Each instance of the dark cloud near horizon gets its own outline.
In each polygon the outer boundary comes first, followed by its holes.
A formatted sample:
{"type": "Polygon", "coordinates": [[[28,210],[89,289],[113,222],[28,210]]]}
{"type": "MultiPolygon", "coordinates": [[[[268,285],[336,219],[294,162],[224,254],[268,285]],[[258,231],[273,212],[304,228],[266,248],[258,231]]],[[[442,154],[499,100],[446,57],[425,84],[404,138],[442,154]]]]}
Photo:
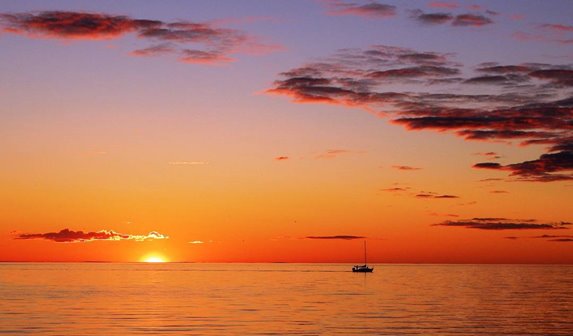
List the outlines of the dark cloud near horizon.
{"type": "Polygon", "coordinates": [[[410,130],[430,130],[453,133],[467,140],[474,140],[498,142],[518,141],[523,145],[545,145],[548,151],[537,159],[503,166],[497,163],[477,163],[475,167],[509,171],[515,181],[551,182],[573,179],[573,94],[571,90],[573,79],[573,66],[532,63],[502,65],[495,62],[480,63],[474,70],[475,74],[462,78],[464,67],[452,60],[452,55],[379,45],[364,49],[342,49],[332,56],[282,73],[268,93],[286,95],[301,103],[326,103],[362,108],[378,116],[391,118],[391,122],[405,127],[410,130]],[[470,85],[466,82],[478,78],[490,78],[477,85],[470,85]],[[503,76],[503,84],[489,77],[503,76]]]}
{"type": "Polygon", "coordinates": [[[539,223],[537,220],[529,219],[525,220],[502,218],[472,218],[472,219],[453,221],[446,221],[432,225],[435,226],[460,227],[472,229],[487,230],[546,230],[569,229],[570,222],[539,223]]]}
{"type": "Polygon", "coordinates": [[[456,199],[461,197],[454,195],[443,194],[439,194],[431,192],[423,192],[415,195],[416,198],[429,199],[456,199]]]}
{"type": "Polygon", "coordinates": [[[75,231],[67,229],[63,229],[58,232],[40,233],[24,234],[20,234],[14,238],[19,240],[40,239],[44,239],[62,243],[85,242],[100,240],[110,240],[114,241],[123,240],[146,241],[146,240],[167,239],[169,237],[155,231],[150,232],[146,235],[140,235],[124,234],[111,230],[103,230],[95,232],[91,232],[75,231]]]}
{"type": "Polygon", "coordinates": [[[305,239],[309,239],[326,240],[348,240],[363,239],[368,238],[364,236],[346,235],[334,235],[332,236],[306,236],[305,239]]]}
{"type": "Polygon", "coordinates": [[[130,55],[142,56],[175,55],[181,62],[213,64],[233,61],[232,54],[242,52],[246,52],[250,49],[261,50],[267,48],[269,52],[273,47],[257,43],[254,38],[239,30],[222,28],[210,23],[201,23],[185,21],[167,22],[157,20],[139,19],[122,16],[98,13],[63,11],[45,11],[41,12],[17,13],[0,13],[0,24],[4,32],[35,37],[58,39],[97,40],[114,39],[133,34],[151,44],[149,47],[133,50],[130,55]]]}
{"type": "Polygon", "coordinates": [[[542,235],[538,236],[513,236],[503,237],[506,239],[516,240],[521,239],[544,239],[549,242],[573,242],[573,235],[542,235]]]}

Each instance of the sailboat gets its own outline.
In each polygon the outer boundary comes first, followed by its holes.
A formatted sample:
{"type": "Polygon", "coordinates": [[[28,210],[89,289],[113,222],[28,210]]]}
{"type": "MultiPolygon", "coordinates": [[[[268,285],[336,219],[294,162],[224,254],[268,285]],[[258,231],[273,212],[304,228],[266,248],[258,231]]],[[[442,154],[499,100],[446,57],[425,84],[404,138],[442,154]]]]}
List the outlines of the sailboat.
{"type": "Polygon", "coordinates": [[[373,267],[368,267],[367,264],[366,244],[366,241],[364,241],[364,265],[357,265],[353,266],[352,271],[353,272],[365,272],[363,273],[369,272],[373,272],[373,267]]]}

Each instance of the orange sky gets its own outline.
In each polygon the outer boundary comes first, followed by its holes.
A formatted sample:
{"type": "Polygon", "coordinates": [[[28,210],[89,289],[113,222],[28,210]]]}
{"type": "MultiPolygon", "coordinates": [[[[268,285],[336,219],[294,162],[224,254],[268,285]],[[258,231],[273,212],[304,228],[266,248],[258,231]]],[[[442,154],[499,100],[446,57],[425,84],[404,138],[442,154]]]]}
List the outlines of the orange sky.
{"type": "Polygon", "coordinates": [[[154,254],[170,261],[211,262],[362,262],[362,240],[368,240],[369,262],[419,263],[573,263],[572,199],[573,189],[571,140],[572,50],[573,28],[567,15],[573,8],[571,2],[557,1],[546,7],[520,2],[483,2],[479,11],[462,2],[448,10],[443,22],[424,22],[434,10],[429,2],[409,3],[393,2],[381,12],[346,1],[274,3],[265,7],[249,1],[213,7],[208,1],[183,4],[149,4],[135,9],[126,3],[50,2],[0,4],[1,45],[0,118],[0,224],[0,261],[139,261],[154,254]],[[95,24],[87,28],[76,21],[83,18],[95,24]],[[461,22],[467,12],[471,14],[473,22],[461,22]],[[375,62],[367,57],[385,54],[375,62]],[[510,119],[492,123],[510,113],[510,119]],[[520,13],[525,19],[510,19],[520,13]],[[477,117],[487,115],[487,123],[477,117]]]}

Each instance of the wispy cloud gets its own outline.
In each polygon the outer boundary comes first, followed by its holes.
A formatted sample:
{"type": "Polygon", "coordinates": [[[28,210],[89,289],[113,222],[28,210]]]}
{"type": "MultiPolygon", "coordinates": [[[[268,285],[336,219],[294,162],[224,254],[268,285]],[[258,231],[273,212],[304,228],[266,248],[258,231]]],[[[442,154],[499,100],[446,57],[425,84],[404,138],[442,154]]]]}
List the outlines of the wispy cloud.
{"type": "Polygon", "coordinates": [[[396,15],[396,6],[385,4],[374,1],[363,2],[363,3],[348,2],[340,0],[327,0],[322,2],[327,5],[328,14],[333,15],[351,15],[368,17],[373,18],[388,18],[396,15]]]}
{"type": "Polygon", "coordinates": [[[550,242],[573,242],[573,235],[541,235],[539,236],[523,236],[519,237],[517,236],[513,236],[503,237],[506,239],[516,240],[521,239],[543,239],[550,242]]]}
{"type": "Polygon", "coordinates": [[[343,155],[364,153],[360,151],[359,151],[343,149],[330,149],[326,151],[317,155],[315,158],[320,159],[331,159],[336,158],[343,155]]]}
{"type": "Polygon", "coordinates": [[[409,190],[411,188],[407,187],[392,187],[388,188],[380,189],[381,191],[390,192],[405,192],[409,190]]]}
{"type": "Polygon", "coordinates": [[[348,240],[363,239],[368,238],[364,236],[346,235],[334,235],[332,236],[306,236],[305,239],[309,239],[328,240],[348,240]]]}
{"type": "Polygon", "coordinates": [[[274,160],[279,161],[280,161],[288,160],[290,158],[287,156],[277,156],[279,157],[275,157],[274,160]]]}
{"type": "Polygon", "coordinates": [[[486,158],[493,159],[499,159],[503,157],[499,154],[495,152],[477,152],[473,154],[477,156],[479,156],[488,157],[486,158]]]}
{"type": "Polygon", "coordinates": [[[446,221],[433,225],[436,226],[459,227],[474,229],[485,230],[546,230],[569,229],[570,222],[549,222],[541,223],[533,219],[521,220],[517,219],[499,218],[472,218],[472,219],[453,221],[446,221]]]}
{"type": "Polygon", "coordinates": [[[103,13],[75,12],[71,11],[45,11],[30,13],[0,13],[0,24],[4,32],[38,38],[73,40],[103,40],[116,39],[133,33],[140,39],[146,41],[151,44],[144,48],[133,50],[130,55],[137,56],[150,56],[175,55],[181,62],[190,63],[215,64],[225,63],[233,61],[233,54],[244,53],[264,53],[278,50],[279,46],[267,45],[260,42],[254,37],[240,30],[219,27],[212,23],[206,23],[186,21],[167,22],[150,19],[136,19],[125,16],[112,15],[103,13]]]}
{"type": "Polygon", "coordinates": [[[113,241],[126,240],[142,241],[164,239],[168,239],[169,237],[158,232],[154,231],[150,232],[146,235],[138,235],[118,233],[118,232],[111,230],[104,230],[93,232],[74,231],[67,229],[63,229],[58,232],[40,233],[28,233],[20,234],[14,238],[21,240],[40,239],[51,240],[57,242],[71,243],[80,242],[87,242],[101,240],[109,240],[113,241]]]}
{"type": "Polygon", "coordinates": [[[411,171],[420,170],[423,168],[409,166],[405,165],[393,165],[392,168],[403,171],[411,171]]]}

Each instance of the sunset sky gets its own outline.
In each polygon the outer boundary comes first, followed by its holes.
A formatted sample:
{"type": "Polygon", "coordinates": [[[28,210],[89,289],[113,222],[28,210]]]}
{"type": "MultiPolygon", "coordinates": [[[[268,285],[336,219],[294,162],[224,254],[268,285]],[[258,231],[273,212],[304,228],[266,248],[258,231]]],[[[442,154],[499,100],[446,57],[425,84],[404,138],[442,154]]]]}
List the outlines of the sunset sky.
{"type": "Polygon", "coordinates": [[[370,262],[495,263],[573,263],[573,1],[361,1],[357,0],[221,1],[1,1],[0,6],[0,261],[94,261],[285,262],[362,262],[362,240],[367,239],[370,262]]]}

